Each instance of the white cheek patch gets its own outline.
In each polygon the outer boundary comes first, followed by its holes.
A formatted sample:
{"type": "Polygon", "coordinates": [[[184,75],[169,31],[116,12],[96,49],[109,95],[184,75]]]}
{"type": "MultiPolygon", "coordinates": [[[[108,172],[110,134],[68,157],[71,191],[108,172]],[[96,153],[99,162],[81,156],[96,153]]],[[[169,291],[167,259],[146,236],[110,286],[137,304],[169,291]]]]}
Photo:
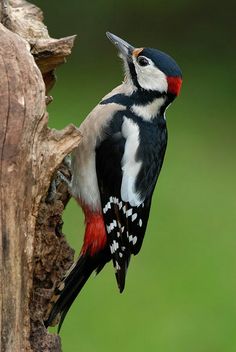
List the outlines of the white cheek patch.
{"type": "Polygon", "coordinates": [[[143,89],[148,90],[163,92],[167,92],[168,86],[166,75],[153,64],[153,63],[149,58],[149,65],[145,66],[141,66],[137,63],[136,58],[133,57],[133,62],[135,66],[137,76],[137,80],[139,84],[143,89]]]}
{"type": "Polygon", "coordinates": [[[121,195],[122,201],[127,202],[132,206],[138,206],[143,202],[139,195],[136,191],[135,187],[135,183],[142,164],[141,161],[136,161],[136,155],[139,144],[139,128],[137,124],[131,120],[124,116],[124,121],[122,127],[122,133],[126,140],[124,154],[122,160],[122,168],[123,174],[121,188],[121,195]]]}

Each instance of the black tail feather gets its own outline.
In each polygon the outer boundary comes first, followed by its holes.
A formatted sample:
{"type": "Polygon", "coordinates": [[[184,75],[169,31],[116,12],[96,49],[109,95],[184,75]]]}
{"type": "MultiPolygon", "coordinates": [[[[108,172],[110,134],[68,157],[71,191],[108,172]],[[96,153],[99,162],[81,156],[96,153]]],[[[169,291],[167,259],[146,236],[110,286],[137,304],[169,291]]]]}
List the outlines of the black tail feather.
{"type": "Polygon", "coordinates": [[[72,269],[68,274],[63,281],[55,291],[55,295],[52,299],[52,308],[47,319],[44,323],[46,327],[50,326],[59,314],[60,318],[58,328],[58,332],[59,332],[66,315],[70,308],[73,302],[81,290],[93,271],[95,270],[97,265],[92,257],[88,255],[81,255],[76,263],[72,269]]]}

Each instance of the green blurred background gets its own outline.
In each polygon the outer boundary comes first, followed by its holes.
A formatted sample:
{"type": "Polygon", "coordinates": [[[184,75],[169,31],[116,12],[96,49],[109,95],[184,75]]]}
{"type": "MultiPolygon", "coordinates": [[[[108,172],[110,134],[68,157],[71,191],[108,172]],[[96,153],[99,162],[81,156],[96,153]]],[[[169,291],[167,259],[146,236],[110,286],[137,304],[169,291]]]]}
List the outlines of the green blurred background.
{"type": "MultiPolygon", "coordinates": [[[[149,0],[111,1],[74,1],[39,0],[34,2],[43,9],[46,23],[52,36],[59,38],[67,35],[78,34],[74,50],[67,64],[57,70],[58,81],[52,92],[55,101],[49,106],[50,126],[61,128],[72,122],[78,125],[103,96],[122,80],[122,69],[115,49],[105,37],[105,31],[109,30],[137,46],[149,46],[158,48],[171,54],[182,68],[184,76],[182,93],[167,113],[169,141],[165,162],[154,196],[148,229],[141,253],[132,260],[128,273],[126,289],[122,296],[118,292],[112,268],[109,264],[97,278],[91,278],[67,316],[61,334],[64,352],[150,351],[173,352],[236,352],[236,208],[235,185],[236,166],[235,162],[236,132],[235,112],[236,46],[235,2],[223,2],[197,0],[189,1],[149,0]]],[[[64,230],[72,246],[79,252],[83,234],[83,218],[80,210],[72,200],[66,210],[64,230]]]]}

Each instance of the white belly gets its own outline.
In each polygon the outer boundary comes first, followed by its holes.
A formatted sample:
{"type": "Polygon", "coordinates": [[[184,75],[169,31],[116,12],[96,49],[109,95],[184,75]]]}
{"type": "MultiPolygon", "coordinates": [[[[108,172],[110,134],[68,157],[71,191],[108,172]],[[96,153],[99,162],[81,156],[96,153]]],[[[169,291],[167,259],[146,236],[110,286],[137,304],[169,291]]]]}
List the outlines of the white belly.
{"type": "MultiPolygon", "coordinates": [[[[82,134],[82,140],[79,145],[72,154],[72,183],[71,192],[73,197],[83,204],[89,206],[90,210],[97,211],[101,211],[101,201],[97,178],[95,149],[98,142],[103,139],[102,132],[104,130],[104,126],[109,122],[113,115],[118,110],[126,109],[125,107],[118,104],[112,103],[113,104],[101,105],[97,105],[80,126],[80,130],[82,134]]],[[[118,94],[120,87],[119,86],[113,93],[117,90],[118,94]]]]}
{"type": "Polygon", "coordinates": [[[75,198],[82,204],[89,206],[90,210],[97,212],[101,210],[101,204],[100,195],[96,173],[95,156],[95,152],[89,151],[90,152],[84,150],[83,145],[82,147],[77,148],[73,154],[72,161],[72,187],[71,192],[73,197],[75,198]]]}
{"type": "MultiPolygon", "coordinates": [[[[97,105],[80,126],[80,130],[82,134],[82,140],[79,145],[72,154],[72,187],[71,192],[73,197],[77,199],[81,203],[87,205],[92,210],[97,211],[101,211],[101,203],[100,194],[98,186],[96,167],[96,162],[95,149],[98,141],[103,139],[102,134],[104,128],[109,122],[116,111],[125,109],[125,106],[113,103],[112,104],[102,105],[97,105]]],[[[115,89],[118,90],[119,87],[115,89]]]]}

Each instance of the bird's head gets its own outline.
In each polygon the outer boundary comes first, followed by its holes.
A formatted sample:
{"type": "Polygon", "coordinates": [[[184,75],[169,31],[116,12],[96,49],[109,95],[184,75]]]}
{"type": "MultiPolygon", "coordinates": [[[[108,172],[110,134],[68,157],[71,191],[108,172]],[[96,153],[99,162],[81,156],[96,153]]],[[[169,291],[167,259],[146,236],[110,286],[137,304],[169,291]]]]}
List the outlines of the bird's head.
{"type": "Polygon", "coordinates": [[[179,94],[182,82],[182,73],[178,65],[170,56],[163,52],[152,48],[136,48],[117,36],[107,31],[107,36],[112,43],[118,48],[119,54],[123,60],[125,65],[126,80],[130,83],[132,83],[135,89],[140,89],[146,91],[158,92],[162,94],[167,94],[171,95],[173,99],[179,94]]]}

